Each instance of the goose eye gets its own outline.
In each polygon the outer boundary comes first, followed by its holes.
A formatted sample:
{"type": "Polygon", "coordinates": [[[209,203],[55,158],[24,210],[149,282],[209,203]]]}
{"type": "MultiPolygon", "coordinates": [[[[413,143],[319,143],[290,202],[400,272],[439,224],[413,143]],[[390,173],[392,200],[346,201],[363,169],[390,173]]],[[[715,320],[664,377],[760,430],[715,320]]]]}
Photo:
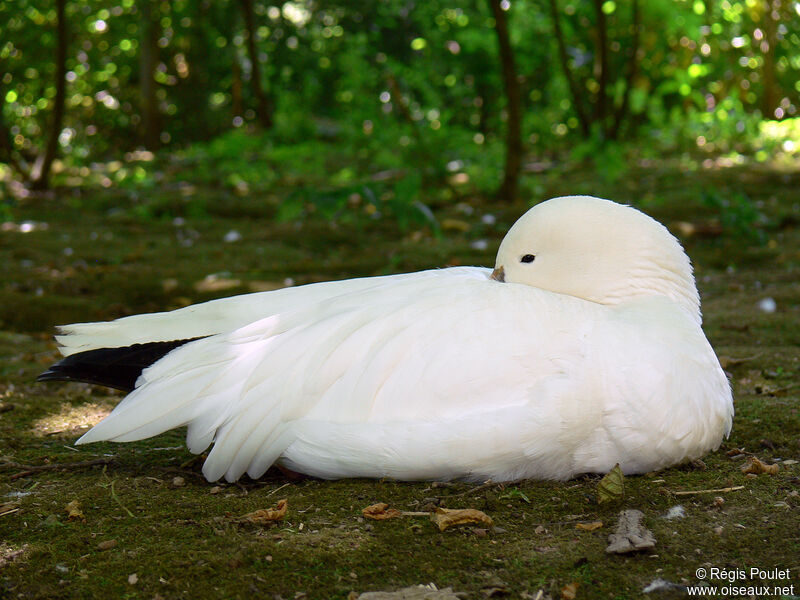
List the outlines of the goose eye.
{"type": "Polygon", "coordinates": [[[526,254],[520,259],[522,263],[530,263],[534,261],[535,259],[535,255],[530,254],[526,254]]]}

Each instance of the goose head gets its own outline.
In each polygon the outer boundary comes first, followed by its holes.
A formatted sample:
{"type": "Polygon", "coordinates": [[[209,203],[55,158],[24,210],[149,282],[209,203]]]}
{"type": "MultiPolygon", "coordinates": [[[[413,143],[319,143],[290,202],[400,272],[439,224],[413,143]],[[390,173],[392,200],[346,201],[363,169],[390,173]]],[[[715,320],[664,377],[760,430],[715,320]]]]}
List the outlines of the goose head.
{"type": "Polygon", "coordinates": [[[523,284],[607,305],[615,305],[646,296],[666,296],[687,310],[697,322],[701,323],[700,303],[689,259],[678,241],[663,225],[636,209],[610,201],[587,196],[572,196],[552,199],[541,203],[528,210],[510,229],[499,247],[492,278],[499,281],[523,284]]]}

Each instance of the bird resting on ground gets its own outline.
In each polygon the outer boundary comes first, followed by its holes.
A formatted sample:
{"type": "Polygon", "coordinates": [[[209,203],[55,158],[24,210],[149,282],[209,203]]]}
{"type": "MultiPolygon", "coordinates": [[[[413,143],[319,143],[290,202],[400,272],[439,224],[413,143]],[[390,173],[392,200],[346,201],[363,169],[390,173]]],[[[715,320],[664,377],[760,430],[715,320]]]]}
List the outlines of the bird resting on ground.
{"type": "Polygon", "coordinates": [[[729,383],[701,328],[700,304],[690,261],[677,240],[661,224],[634,208],[587,196],[556,198],[534,206],[518,220],[501,242],[494,268],[456,267],[405,274],[327,282],[212,301],[168,312],[132,316],[105,323],[63,325],[57,338],[65,358],[40,376],[40,380],[79,380],[130,391],[112,413],[77,441],[81,444],[105,440],[124,442],[146,438],[187,425],[187,446],[196,454],[211,448],[202,470],[209,481],[260,476],[273,464],[321,478],[384,477],[406,480],[472,480],[567,479],[583,473],[606,472],[618,462],[625,474],[646,472],[697,458],[718,447],[731,428],[733,407],[729,383]]]}

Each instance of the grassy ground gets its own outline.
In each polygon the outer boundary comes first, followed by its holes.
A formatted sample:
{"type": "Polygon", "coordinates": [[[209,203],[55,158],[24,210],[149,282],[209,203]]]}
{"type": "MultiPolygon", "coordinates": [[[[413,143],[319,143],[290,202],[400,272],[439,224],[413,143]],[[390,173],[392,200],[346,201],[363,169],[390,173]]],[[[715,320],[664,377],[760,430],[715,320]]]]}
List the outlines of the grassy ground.
{"type": "MultiPolygon", "coordinates": [[[[626,479],[624,500],[601,505],[596,502],[597,476],[561,483],[531,481],[483,487],[357,480],[333,482],[287,479],[279,473],[234,485],[209,484],[198,474],[201,463],[184,450],[181,430],[139,443],[72,446],[77,436],[114,406],[120,398],[100,388],[35,384],[35,376],[57,356],[50,334],[55,324],[172,308],[222,295],[325,279],[403,271],[452,264],[490,264],[502,234],[526,206],[503,207],[476,197],[436,210],[443,234],[436,236],[426,226],[398,228],[391,219],[375,219],[367,199],[354,197],[333,221],[313,212],[301,221],[275,222],[281,195],[240,196],[221,189],[158,189],[145,196],[115,190],[62,194],[50,199],[31,199],[14,209],[0,236],[0,461],[0,598],[347,598],[348,594],[432,582],[478,598],[496,596],[569,598],[576,585],[578,598],[638,598],[654,579],[694,585],[698,567],[790,569],[790,581],[764,580],[766,585],[793,584],[799,596],[800,420],[800,226],[797,196],[800,174],[758,168],[692,169],[677,163],[637,168],[615,184],[582,170],[554,169],[535,176],[542,198],[567,193],[591,193],[634,203],[680,232],[695,265],[703,300],[706,331],[732,378],[737,410],[733,435],[701,464],[626,479]],[[495,528],[463,527],[440,532],[423,516],[372,522],[362,517],[361,509],[379,501],[405,511],[423,511],[435,506],[478,508],[494,518],[495,528]],[[607,539],[622,508],[640,508],[657,541],[655,550],[623,557],[605,554],[607,539]],[[286,519],[271,527],[242,524],[235,518],[283,499],[289,500],[286,519]],[[746,476],[734,448],[782,466],[776,475],[746,476]],[[94,461],[108,464],[31,472],[23,466],[94,461]],[[673,492],[738,487],[737,491],[678,495],[673,492]],[[686,517],[669,521],[663,515],[680,503],[686,517]],[[774,313],[758,308],[766,297],[775,300],[774,313]],[[590,532],[575,525],[599,521],[603,526],[590,532]],[[82,515],[69,516],[67,505],[75,500],[82,515]],[[197,214],[190,199],[205,207],[197,214]]],[[[749,575],[736,585],[761,585],[749,575]]]]}

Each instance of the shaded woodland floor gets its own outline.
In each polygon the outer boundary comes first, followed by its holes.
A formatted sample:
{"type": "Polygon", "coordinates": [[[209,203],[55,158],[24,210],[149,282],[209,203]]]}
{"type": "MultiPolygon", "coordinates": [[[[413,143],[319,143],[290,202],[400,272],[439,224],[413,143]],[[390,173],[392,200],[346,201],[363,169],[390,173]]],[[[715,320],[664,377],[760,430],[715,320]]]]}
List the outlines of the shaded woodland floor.
{"type": "MultiPolygon", "coordinates": [[[[571,193],[589,193],[636,205],[668,225],[682,239],[694,263],[703,302],[706,332],[731,377],[737,407],[733,433],[720,449],[699,463],[626,479],[623,500],[598,505],[596,476],[561,483],[532,481],[485,486],[356,480],[290,480],[277,472],[233,485],[207,483],[198,472],[203,461],[184,450],[182,430],[137,443],[72,446],[77,437],[113,407],[120,396],[90,385],[37,385],[34,377],[58,355],[50,338],[54,325],[173,308],[220,296],[335,278],[392,273],[455,264],[491,264],[501,236],[527,205],[505,206],[470,196],[435,210],[441,230],[377,218],[367,199],[354,196],[343,210],[333,216],[308,208],[301,219],[277,219],[281,195],[242,196],[220,189],[157,188],[144,197],[118,190],[59,193],[54,198],[30,198],[15,209],[0,234],[0,598],[347,598],[349,593],[392,589],[429,582],[465,593],[467,598],[502,597],[602,598],[639,598],[655,578],[683,585],[697,584],[696,569],[790,569],[790,581],[763,581],[764,585],[797,584],[800,571],[800,346],[800,173],[756,167],[692,169],[669,163],[637,168],[613,184],[579,168],[543,171],[536,182],[542,198],[571,193]],[[468,526],[440,532],[425,516],[376,521],[363,518],[362,509],[379,501],[404,511],[424,512],[434,506],[481,509],[493,519],[496,527],[468,526]],[[606,554],[607,539],[622,508],[639,508],[656,540],[655,550],[624,556],[606,554]],[[271,527],[240,523],[236,518],[284,499],[289,500],[286,518],[271,527]],[[776,475],[747,476],[741,468],[750,455],[781,466],[776,475]],[[30,470],[26,467],[88,461],[105,463],[65,469],[30,470]],[[686,510],[684,518],[664,518],[678,504],[686,510]],[[203,203],[204,211],[194,214],[190,200],[203,203]],[[675,494],[738,487],[734,491],[675,494]]],[[[737,585],[762,585],[750,578],[737,585]]]]}

